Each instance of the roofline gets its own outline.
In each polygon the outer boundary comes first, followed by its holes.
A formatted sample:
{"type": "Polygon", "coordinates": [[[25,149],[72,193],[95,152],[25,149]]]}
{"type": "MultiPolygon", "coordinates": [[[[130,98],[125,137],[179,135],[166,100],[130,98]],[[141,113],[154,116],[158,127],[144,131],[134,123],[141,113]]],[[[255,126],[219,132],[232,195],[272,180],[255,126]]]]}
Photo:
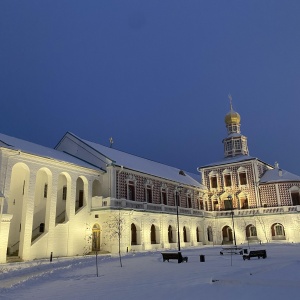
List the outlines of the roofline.
{"type": "Polygon", "coordinates": [[[267,165],[273,168],[273,169],[275,168],[271,165],[257,158],[253,157],[251,158],[235,162],[229,162],[219,163],[219,164],[217,163],[212,165],[208,165],[200,167],[197,168],[197,169],[199,173],[201,169],[204,169],[211,168],[223,165],[237,164],[250,161],[255,160],[267,165]]]}
{"type": "Polygon", "coordinates": [[[273,180],[265,182],[259,182],[259,185],[264,185],[272,183],[289,183],[298,182],[299,184],[300,180],[300,179],[298,180],[279,180],[281,181],[273,180]]]}
{"type": "Polygon", "coordinates": [[[93,147],[92,147],[88,144],[82,139],[74,134],[68,131],[67,131],[60,141],[59,142],[55,147],[56,150],[56,147],[60,144],[64,137],[68,134],[72,136],[78,140],[79,140],[85,145],[91,149],[92,149],[96,152],[100,154],[109,160],[113,163],[117,162],[115,161],[109,157],[105,155],[93,147]]]}
{"type": "MultiPolygon", "coordinates": [[[[115,164],[114,166],[122,168],[123,167],[125,169],[136,172],[137,173],[149,175],[154,177],[159,178],[173,182],[176,182],[182,184],[191,186],[204,189],[207,189],[206,186],[205,186],[199,182],[200,187],[193,185],[177,181],[174,181],[174,180],[159,176],[153,174],[147,173],[133,169],[129,168],[125,166],[120,166],[122,165],[115,164]]],[[[195,181],[198,182],[195,179],[188,175],[191,178],[195,181]]]]}
{"type": "MultiPolygon", "coordinates": [[[[60,152],[68,155],[84,162],[88,164],[92,167],[97,168],[97,170],[92,168],[90,168],[87,166],[82,166],[78,164],[64,160],[43,155],[22,150],[23,149],[18,149],[14,147],[7,147],[0,146],[0,150],[1,148],[8,149],[14,151],[20,152],[27,155],[38,157],[44,159],[52,160],[53,161],[62,162],[66,164],[82,168],[91,170],[99,172],[98,171],[100,170],[105,172],[103,169],[82,160],[66,152],[60,152]]],[[[59,150],[53,149],[57,151],[59,150]]],[[[50,149],[52,149],[51,147],[50,149]]]]}

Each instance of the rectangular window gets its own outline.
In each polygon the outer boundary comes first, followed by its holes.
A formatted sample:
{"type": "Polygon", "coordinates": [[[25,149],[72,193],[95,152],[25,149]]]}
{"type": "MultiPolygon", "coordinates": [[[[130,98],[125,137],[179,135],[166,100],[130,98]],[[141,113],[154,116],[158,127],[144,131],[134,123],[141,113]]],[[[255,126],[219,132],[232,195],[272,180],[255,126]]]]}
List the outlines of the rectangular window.
{"type": "Polygon", "coordinates": [[[135,201],[135,187],[134,182],[130,181],[128,183],[128,200],[132,200],[135,201]]]}
{"type": "Polygon", "coordinates": [[[295,205],[300,205],[300,199],[299,192],[292,192],[291,194],[292,200],[292,204],[295,205]]]}
{"type": "Polygon", "coordinates": [[[67,188],[65,185],[63,188],[62,200],[67,200],[67,188]]]}
{"type": "Polygon", "coordinates": [[[232,210],[233,208],[232,204],[232,200],[224,200],[224,209],[227,210],[232,210]]]}
{"type": "Polygon", "coordinates": [[[189,193],[187,196],[187,206],[188,208],[192,208],[192,203],[191,196],[189,193]]]}
{"type": "Polygon", "coordinates": [[[200,206],[200,210],[203,210],[204,209],[203,200],[200,200],[200,204],[199,202],[200,206]]]}
{"type": "Polygon", "coordinates": [[[276,235],[283,235],[283,230],[282,226],[278,225],[275,227],[276,235]]]}
{"type": "Polygon", "coordinates": [[[152,190],[151,186],[146,186],[146,190],[145,188],[146,194],[146,200],[148,203],[152,203],[152,190]]]}
{"type": "Polygon", "coordinates": [[[232,149],[232,141],[227,141],[226,144],[226,151],[231,151],[232,149]]]}
{"type": "Polygon", "coordinates": [[[165,205],[167,205],[167,194],[165,189],[164,188],[161,192],[161,203],[165,205]]]}
{"type": "Polygon", "coordinates": [[[47,198],[48,186],[46,183],[44,186],[44,198],[47,198]]]}
{"type": "Polygon", "coordinates": [[[235,149],[241,149],[241,144],[240,140],[235,140],[234,142],[235,146],[235,149]]]}
{"type": "Polygon", "coordinates": [[[248,205],[248,199],[247,198],[243,198],[240,200],[241,204],[241,209],[248,209],[249,208],[248,205]]]}
{"type": "Polygon", "coordinates": [[[211,180],[211,188],[217,188],[217,178],[218,177],[215,176],[211,177],[210,182],[211,180]]]}
{"type": "Polygon", "coordinates": [[[256,227],[252,226],[250,228],[250,236],[254,237],[257,236],[256,227]]]}
{"type": "Polygon", "coordinates": [[[241,185],[246,185],[247,183],[247,179],[246,172],[243,172],[239,173],[240,186],[241,185]]]}
{"type": "Polygon", "coordinates": [[[226,187],[230,187],[232,185],[231,182],[231,175],[230,174],[226,174],[225,176],[224,174],[224,182],[226,187]]]}

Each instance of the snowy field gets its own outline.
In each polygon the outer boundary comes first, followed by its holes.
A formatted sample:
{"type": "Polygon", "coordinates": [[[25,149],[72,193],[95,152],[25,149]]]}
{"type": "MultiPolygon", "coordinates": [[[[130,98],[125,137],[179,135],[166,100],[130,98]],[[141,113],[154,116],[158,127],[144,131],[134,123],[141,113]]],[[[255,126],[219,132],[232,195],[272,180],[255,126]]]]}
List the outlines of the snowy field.
{"type": "Polygon", "coordinates": [[[183,255],[188,256],[189,262],[178,264],[177,261],[163,262],[160,252],[149,252],[134,254],[129,254],[123,257],[123,268],[120,267],[118,257],[98,256],[99,268],[99,277],[96,277],[95,257],[55,258],[52,263],[45,260],[23,263],[0,264],[0,299],[88,299],[131,300],[140,299],[144,300],[151,299],[251,299],[299,299],[300,289],[300,244],[268,244],[251,248],[266,249],[268,258],[264,259],[253,258],[249,261],[243,261],[242,255],[226,255],[222,256],[219,254],[221,247],[201,247],[182,251],[183,255]],[[200,262],[199,254],[205,255],[205,262],[200,262]]]}

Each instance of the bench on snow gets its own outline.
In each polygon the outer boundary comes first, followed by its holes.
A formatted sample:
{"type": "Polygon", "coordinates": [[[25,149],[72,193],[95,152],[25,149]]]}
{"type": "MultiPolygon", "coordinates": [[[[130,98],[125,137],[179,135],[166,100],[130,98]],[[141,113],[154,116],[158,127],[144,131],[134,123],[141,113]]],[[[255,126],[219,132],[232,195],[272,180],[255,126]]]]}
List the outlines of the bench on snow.
{"type": "Polygon", "coordinates": [[[167,260],[169,262],[170,259],[174,259],[178,260],[178,263],[184,262],[182,261],[188,262],[188,257],[183,257],[181,253],[182,252],[164,252],[166,253],[161,253],[163,258],[163,262],[167,260]]]}
{"type": "Polygon", "coordinates": [[[220,255],[227,254],[237,254],[242,255],[243,253],[243,249],[239,247],[233,246],[235,247],[223,247],[221,251],[220,250],[220,255]]]}
{"type": "Polygon", "coordinates": [[[243,259],[246,260],[246,259],[250,260],[251,257],[258,257],[259,260],[261,256],[264,260],[267,257],[266,250],[253,250],[251,251],[247,254],[245,254],[243,255],[243,259]]]}

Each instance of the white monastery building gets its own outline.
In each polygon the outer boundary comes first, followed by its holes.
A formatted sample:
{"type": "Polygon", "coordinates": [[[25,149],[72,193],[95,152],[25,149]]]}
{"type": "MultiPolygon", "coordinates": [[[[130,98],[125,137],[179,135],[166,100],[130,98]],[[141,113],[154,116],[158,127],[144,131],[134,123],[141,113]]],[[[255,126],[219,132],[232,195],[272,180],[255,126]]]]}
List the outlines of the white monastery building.
{"type": "Polygon", "coordinates": [[[0,263],[6,262],[8,256],[15,256],[25,260],[55,256],[69,256],[82,255],[95,251],[115,253],[119,252],[119,240],[121,252],[161,249],[178,249],[178,222],[181,248],[185,248],[206,244],[240,244],[265,242],[300,242],[300,177],[279,168],[278,164],[272,166],[248,154],[247,138],[240,132],[240,115],[231,107],[230,111],[225,117],[227,136],[223,141],[224,147],[224,159],[198,168],[201,176],[129,154],[85,140],[69,132],[65,134],[54,149],[48,148],[15,138],[0,134],[0,263]],[[177,223],[177,209],[179,218],[177,223]]]}

